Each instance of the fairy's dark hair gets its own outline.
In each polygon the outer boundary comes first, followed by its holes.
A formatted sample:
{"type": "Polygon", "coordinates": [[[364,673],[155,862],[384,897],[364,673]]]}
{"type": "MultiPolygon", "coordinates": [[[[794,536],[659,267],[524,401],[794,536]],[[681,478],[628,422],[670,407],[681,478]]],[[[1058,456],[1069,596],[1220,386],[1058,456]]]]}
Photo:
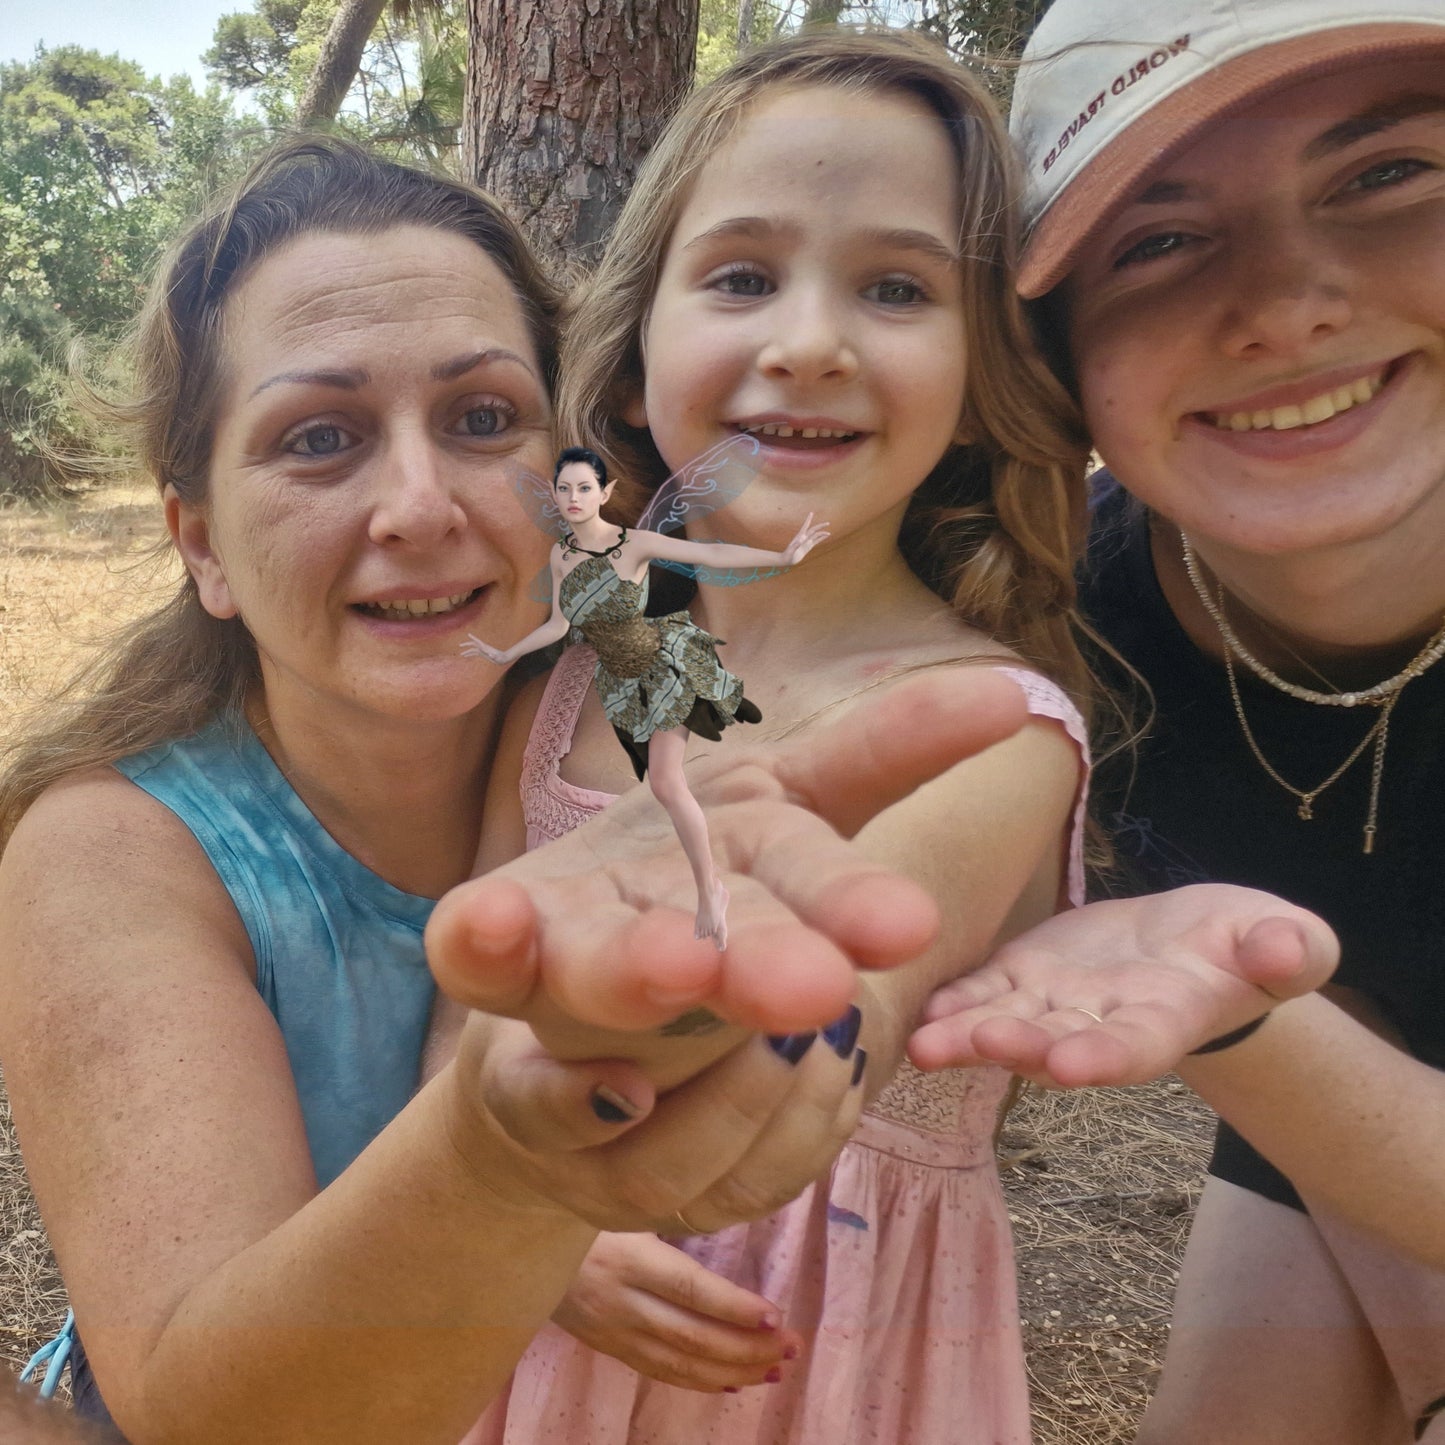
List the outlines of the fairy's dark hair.
{"type": "Polygon", "coordinates": [[[572,446],[564,449],[558,456],[554,472],[553,483],[555,487],[561,471],[567,465],[577,463],[588,465],[593,469],[600,487],[604,489],[608,486],[608,469],[605,461],[595,450],[581,446],[572,446]]]}

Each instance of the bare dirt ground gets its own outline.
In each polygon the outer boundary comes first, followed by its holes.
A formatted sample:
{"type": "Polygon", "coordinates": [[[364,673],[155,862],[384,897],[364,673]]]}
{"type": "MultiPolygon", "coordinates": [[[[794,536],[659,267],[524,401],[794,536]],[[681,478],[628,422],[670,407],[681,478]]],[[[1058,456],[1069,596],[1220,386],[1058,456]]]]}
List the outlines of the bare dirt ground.
{"type": "MultiPolygon", "coordinates": [[[[1166,1081],[1128,1090],[1025,1096],[1011,1114],[999,1147],[1018,1254],[1021,1306],[1033,1388],[1037,1445],[1120,1445],[1130,1439],[1162,1357],[1174,1280],[1207,1155],[1212,1116],[1179,1082],[1166,1081]]],[[[0,507],[0,735],[82,657],[95,638],[140,610],[166,579],[140,560],[159,533],[159,509],[149,488],[108,487],[49,508],[0,507]]],[[[24,1175],[0,1077],[0,1360],[16,1370],[64,1316],[65,1296],[24,1175]]]]}

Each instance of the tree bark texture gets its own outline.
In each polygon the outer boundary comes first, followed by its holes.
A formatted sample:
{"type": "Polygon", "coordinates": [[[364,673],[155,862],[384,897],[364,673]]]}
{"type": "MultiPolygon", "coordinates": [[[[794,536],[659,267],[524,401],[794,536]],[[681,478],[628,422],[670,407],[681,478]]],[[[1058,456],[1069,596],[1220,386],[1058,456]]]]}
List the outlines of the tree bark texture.
{"type": "Polygon", "coordinates": [[[316,67],[309,80],[297,110],[296,123],[301,129],[334,121],[340,105],[356,78],[365,48],[387,0],[342,0],[325,38],[316,67]]]}
{"type": "Polygon", "coordinates": [[[595,262],[648,148],[692,81],[698,29],[698,0],[468,0],[468,71],[463,123],[463,168],[498,198],[523,226],[544,262],[560,273],[570,264],[595,262]]]}

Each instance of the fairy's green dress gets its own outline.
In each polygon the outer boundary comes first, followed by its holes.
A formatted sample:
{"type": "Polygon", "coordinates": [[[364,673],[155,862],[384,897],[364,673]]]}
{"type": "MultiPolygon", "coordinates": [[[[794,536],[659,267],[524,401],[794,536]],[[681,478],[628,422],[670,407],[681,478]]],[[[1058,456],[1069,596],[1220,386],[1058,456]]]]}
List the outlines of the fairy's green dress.
{"type": "Polygon", "coordinates": [[[743,682],[720,665],[716,650],[721,642],[696,625],[685,610],[650,619],[644,615],[648,594],[648,578],[637,584],[622,578],[611,563],[628,537],[625,529],[616,546],[599,554],[581,547],[569,536],[563,539],[564,552],[586,552],[585,559],[562,579],[559,597],[561,608],[572,627],[571,641],[588,643],[597,654],[594,681],[606,715],[631,758],[639,779],[646,773],[649,740],[654,733],[680,727],[715,741],[732,722],[758,722],[762,714],[743,694],[743,682]]]}

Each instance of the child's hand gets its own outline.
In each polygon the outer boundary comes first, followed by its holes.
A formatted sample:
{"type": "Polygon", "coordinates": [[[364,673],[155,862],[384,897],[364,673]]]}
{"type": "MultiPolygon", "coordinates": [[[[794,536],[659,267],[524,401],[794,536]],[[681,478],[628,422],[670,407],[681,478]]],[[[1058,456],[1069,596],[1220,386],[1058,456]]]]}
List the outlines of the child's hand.
{"type": "Polygon", "coordinates": [[[784,566],[793,566],[802,561],[812,550],[830,535],[830,525],[825,522],[814,524],[814,514],[810,512],[798,532],[783,551],[784,566]]]}
{"type": "Polygon", "coordinates": [[[1044,1086],[1118,1085],[1146,1081],[1169,1071],[1191,1050],[1256,1018],[1283,1000],[1309,992],[1326,981],[1338,962],[1339,948],[1332,932],[1318,917],[1268,894],[1232,885],[1204,884],[1134,899],[1099,902],[1055,916],[1001,947],[983,967],[935,992],[908,1049],[914,1063],[927,1069],[997,1062],[1044,1086]]]}
{"type": "Polygon", "coordinates": [[[716,1275],[678,1249],[651,1234],[601,1234],[552,1319],[583,1343],[660,1382],[708,1393],[767,1383],[800,1348],[798,1337],[780,1329],[778,1312],[768,1301],[716,1275]]]}

